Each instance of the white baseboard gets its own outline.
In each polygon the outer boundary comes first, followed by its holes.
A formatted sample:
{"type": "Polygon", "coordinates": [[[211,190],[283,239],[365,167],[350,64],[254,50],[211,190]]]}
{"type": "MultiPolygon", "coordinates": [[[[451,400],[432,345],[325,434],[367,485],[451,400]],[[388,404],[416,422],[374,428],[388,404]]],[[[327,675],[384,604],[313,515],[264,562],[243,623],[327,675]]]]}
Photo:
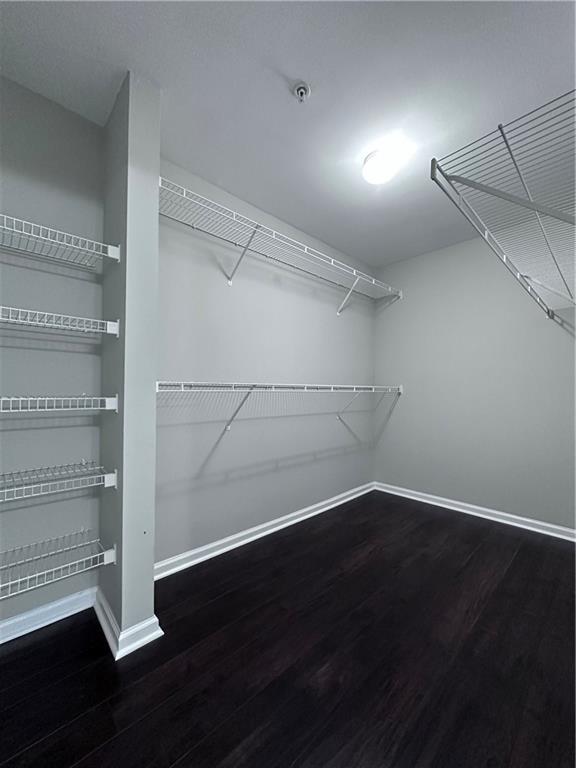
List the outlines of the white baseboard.
{"type": "Polygon", "coordinates": [[[126,629],[121,631],[113,612],[101,589],[98,589],[94,606],[95,611],[110,648],[115,660],[118,660],[150,642],[160,637],[164,634],[155,615],[126,629]]]}
{"type": "Polygon", "coordinates": [[[372,487],[376,490],[416,500],[429,504],[488,519],[492,521],[514,526],[547,535],[572,541],[576,541],[576,533],[574,529],[507,513],[425,493],[378,482],[374,482],[372,487]]]}
{"type": "Polygon", "coordinates": [[[95,604],[97,587],[92,587],[17,615],[0,621],[0,644],[5,643],[87,609],[92,608],[95,604]]]}
{"type": "Polygon", "coordinates": [[[374,490],[374,483],[368,483],[328,499],[297,511],[253,527],[203,546],[179,554],[156,563],[154,569],[155,579],[160,579],[253,541],[333,508],[369,492],[374,490]]]}

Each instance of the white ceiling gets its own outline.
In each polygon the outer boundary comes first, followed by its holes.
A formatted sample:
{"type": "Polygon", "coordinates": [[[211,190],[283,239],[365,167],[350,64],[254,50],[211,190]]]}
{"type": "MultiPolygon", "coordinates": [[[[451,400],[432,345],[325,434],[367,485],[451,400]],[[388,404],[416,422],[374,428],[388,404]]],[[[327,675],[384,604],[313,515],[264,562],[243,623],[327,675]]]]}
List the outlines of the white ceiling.
{"type": "Polygon", "coordinates": [[[138,3],[2,2],[2,72],[10,78],[103,125],[127,68],[155,81],[163,90],[162,152],[165,157],[335,247],[370,264],[381,265],[469,239],[473,233],[429,178],[429,158],[443,155],[573,87],[574,77],[574,5],[569,2],[424,2],[138,3]],[[361,179],[361,162],[376,138],[400,127],[419,147],[416,157],[396,179],[381,188],[371,187],[361,179]],[[291,85],[301,78],[312,83],[311,100],[300,106],[290,92],[291,85]]]}

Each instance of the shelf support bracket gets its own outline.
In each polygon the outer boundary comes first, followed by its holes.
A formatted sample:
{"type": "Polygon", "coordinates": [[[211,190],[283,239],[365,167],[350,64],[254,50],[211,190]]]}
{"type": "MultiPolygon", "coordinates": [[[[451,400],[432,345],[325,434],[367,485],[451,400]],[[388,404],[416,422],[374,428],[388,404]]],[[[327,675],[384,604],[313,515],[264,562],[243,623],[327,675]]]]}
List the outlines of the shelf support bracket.
{"type": "Polygon", "coordinates": [[[351,297],[354,290],[360,279],[359,277],[356,277],[355,281],[348,291],[344,299],[340,305],[337,311],[337,315],[340,316],[342,312],[347,305],[351,297]]]}
{"type": "Polygon", "coordinates": [[[252,232],[250,236],[248,241],[244,247],[241,254],[232,271],[232,272],[228,278],[228,284],[231,285],[234,277],[249,248],[258,229],[258,224],[252,232]]]}
{"type": "Polygon", "coordinates": [[[346,411],[360,395],[365,393],[357,392],[341,411],[339,411],[336,417],[337,419],[354,438],[360,445],[362,442],[354,430],[348,424],[343,417],[343,415],[346,411]]]}
{"type": "Polygon", "coordinates": [[[337,418],[339,418],[353,403],[361,394],[366,394],[362,392],[357,392],[342,410],[338,412],[337,418]]]}
{"type": "Polygon", "coordinates": [[[232,424],[245,404],[249,398],[253,391],[253,388],[250,388],[246,393],[240,403],[237,407],[228,421],[225,426],[225,432],[230,431],[232,424]]]}
{"type": "MultiPolygon", "coordinates": [[[[573,295],[567,282],[561,270],[553,250],[539,212],[535,211],[536,216],[540,230],[552,259],[559,275],[570,297],[573,298],[573,295]]],[[[520,168],[506,134],[503,125],[500,123],[498,127],[517,173],[526,194],[530,202],[534,202],[531,193],[520,168]]]]}
{"type": "Polygon", "coordinates": [[[448,174],[445,177],[451,182],[455,182],[487,194],[498,197],[512,203],[528,209],[557,219],[575,226],[576,221],[574,217],[569,214],[533,201],[528,199],[525,199],[490,186],[474,181],[458,175],[448,174]]]}

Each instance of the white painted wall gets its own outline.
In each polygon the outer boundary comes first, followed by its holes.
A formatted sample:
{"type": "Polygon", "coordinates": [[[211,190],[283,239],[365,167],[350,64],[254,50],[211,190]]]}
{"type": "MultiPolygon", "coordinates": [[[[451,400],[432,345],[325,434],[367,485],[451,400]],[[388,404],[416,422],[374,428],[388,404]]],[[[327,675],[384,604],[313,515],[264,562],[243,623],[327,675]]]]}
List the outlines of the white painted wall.
{"type": "MultiPolygon", "coordinates": [[[[372,383],[373,308],[368,300],[356,299],[339,318],[335,312],[345,292],[247,256],[230,287],[221,268],[229,271],[240,252],[162,218],[160,230],[160,361],[157,378],[163,380],[297,382],[306,383],[372,383]]],[[[335,418],[336,410],[346,404],[347,398],[309,395],[254,397],[253,404],[217,443],[238,398],[211,395],[201,399],[159,397],[158,430],[156,561],[163,559],[299,509],[371,480],[370,448],[359,443],[335,418]],[[289,415],[305,410],[309,415],[289,415]]],[[[165,161],[163,175],[259,221],[328,252],[328,247],[165,161]]],[[[349,420],[362,442],[369,440],[372,425],[365,414],[355,414],[349,420]]]]}
{"type": "Polygon", "coordinates": [[[574,337],[546,317],[479,238],[446,249],[393,264],[380,272],[381,278],[404,289],[404,300],[388,311],[377,313],[375,351],[376,378],[401,381],[406,390],[375,450],[374,480],[560,525],[574,527],[574,337]]]}

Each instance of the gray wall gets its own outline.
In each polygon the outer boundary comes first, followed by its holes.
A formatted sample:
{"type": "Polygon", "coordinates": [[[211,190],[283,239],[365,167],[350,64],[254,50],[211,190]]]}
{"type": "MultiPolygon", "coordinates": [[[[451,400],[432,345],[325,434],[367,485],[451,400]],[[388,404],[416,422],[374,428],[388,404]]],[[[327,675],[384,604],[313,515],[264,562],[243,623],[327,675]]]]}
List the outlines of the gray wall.
{"type": "Polygon", "coordinates": [[[375,352],[375,379],[397,380],[405,385],[405,392],[375,450],[374,480],[560,525],[574,526],[574,338],[544,315],[481,240],[472,240],[450,248],[393,264],[381,272],[381,278],[404,289],[404,300],[388,311],[377,313],[375,352]]]}
{"type": "MultiPolygon", "coordinates": [[[[103,132],[97,126],[10,81],[0,80],[0,211],[101,240],[103,209],[103,132]]],[[[65,336],[2,328],[0,332],[0,394],[13,395],[101,393],[99,345],[65,336]]],[[[18,418],[0,416],[0,472],[100,457],[98,419],[77,416],[18,418]]],[[[0,303],[97,317],[101,316],[101,291],[99,283],[85,273],[45,264],[4,252],[0,254],[0,303]]],[[[48,498],[43,503],[3,504],[0,513],[0,550],[87,527],[98,529],[99,494],[48,498]]],[[[95,574],[85,574],[0,603],[0,617],[6,617],[96,584],[95,574]]]]}
{"type": "MultiPolygon", "coordinates": [[[[335,412],[349,401],[349,396],[284,395],[256,397],[219,442],[226,419],[239,401],[234,395],[210,395],[203,398],[158,397],[158,434],[156,552],[157,561],[297,510],[371,480],[370,437],[372,423],[366,413],[354,413],[348,418],[357,438],[335,419],[335,412]]],[[[157,378],[167,380],[328,383],[372,383],[373,374],[372,356],[373,310],[369,302],[357,299],[337,318],[336,311],[344,292],[249,257],[245,260],[230,287],[221,269],[230,270],[240,252],[162,218],[160,232],[160,360],[157,378]]],[[[162,173],[168,178],[321,249],[328,248],[167,162],[162,173]]],[[[368,406],[367,398],[357,405],[363,410],[368,406]]]]}

